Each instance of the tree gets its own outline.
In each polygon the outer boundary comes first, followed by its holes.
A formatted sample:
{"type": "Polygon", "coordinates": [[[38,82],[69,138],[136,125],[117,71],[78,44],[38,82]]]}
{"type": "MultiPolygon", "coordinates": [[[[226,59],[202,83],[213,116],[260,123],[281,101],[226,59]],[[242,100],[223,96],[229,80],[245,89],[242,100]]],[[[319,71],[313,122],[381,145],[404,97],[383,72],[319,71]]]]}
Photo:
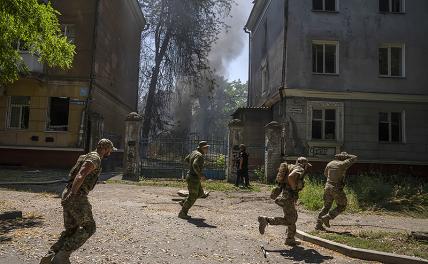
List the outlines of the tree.
{"type": "Polygon", "coordinates": [[[145,0],[140,2],[150,27],[143,35],[141,78],[141,87],[146,93],[144,97],[144,112],[143,137],[148,137],[151,131],[162,128],[162,117],[169,98],[164,95],[171,95],[176,83],[177,78],[186,78],[197,91],[206,80],[202,75],[207,75],[210,71],[208,64],[208,54],[217,36],[224,24],[224,19],[229,13],[233,0],[145,0]]]}
{"type": "Polygon", "coordinates": [[[61,68],[70,68],[75,52],[75,46],[68,41],[66,37],[61,34],[60,26],[58,20],[59,12],[52,7],[50,3],[41,3],[37,0],[0,0],[0,85],[11,83],[19,78],[19,74],[28,72],[28,69],[25,65],[22,58],[17,49],[16,45],[19,41],[20,45],[30,53],[39,57],[39,61],[46,64],[51,67],[57,66],[61,68]]]}

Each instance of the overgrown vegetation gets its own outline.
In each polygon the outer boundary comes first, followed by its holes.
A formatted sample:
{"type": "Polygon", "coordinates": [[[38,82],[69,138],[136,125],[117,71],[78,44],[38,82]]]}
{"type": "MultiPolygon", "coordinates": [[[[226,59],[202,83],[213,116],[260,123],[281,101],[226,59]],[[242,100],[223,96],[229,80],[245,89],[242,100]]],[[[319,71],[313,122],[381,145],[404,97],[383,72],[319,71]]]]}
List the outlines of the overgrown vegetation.
{"type": "Polygon", "coordinates": [[[264,170],[264,167],[260,167],[254,170],[254,175],[255,175],[257,180],[262,183],[265,183],[266,182],[264,170]]]}
{"type": "MultiPolygon", "coordinates": [[[[356,212],[364,210],[384,211],[404,213],[412,216],[423,217],[428,217],[428,184],[422,179],[410,176],[386,176],[378,174],[363,174],[358,176],[349,177],[345,189],[348,199],[348,212],[356,212]]],[[[309,176],[305,182],[305,187],[300,194],[300,201],[307,210],[320,210],[323,206],[323,197],[325,180],[320,176],[309,176]]]]}
{"type": "MultiPolygon", "coordinates": [[[[182,180],[176,180],[154,179],[143,179],[138,182],[127,181],[119,180],[108,180],[107,183],[113,184],[118,183],[123,184],[127,184],[141,186],[171,187],[187,189],[187,185],[186,181],[182,180]]],[[[212,180],[202,181],[203,189],[211,191],[219,191],[228,192],[232,191],[255,192],[261,192],[261,185],[257,183],[253,183],[249,188],[244,188],[236,187],[235,185],[222,181],[212,180]]]]}
{"type": "Polygon", "coordinates": [[[393,233],[381,231],[365,230],[364,231],[360,231],[354,234],[350,233],[321,232],[317,231],[310,232],[311,234],[330,240],[350,246],[360,248],[380,251],[398,254],[420,257],[428,260],[428,244],[414,239],[410,237],[405,233],[393,233]]]}

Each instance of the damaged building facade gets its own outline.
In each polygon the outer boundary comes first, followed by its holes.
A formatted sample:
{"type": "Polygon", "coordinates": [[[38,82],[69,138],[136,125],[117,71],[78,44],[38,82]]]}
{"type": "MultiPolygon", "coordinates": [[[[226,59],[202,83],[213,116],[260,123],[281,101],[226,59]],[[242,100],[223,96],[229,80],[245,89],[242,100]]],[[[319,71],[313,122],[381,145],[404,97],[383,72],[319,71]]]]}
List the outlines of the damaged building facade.
{"type": "MultiPolygon", "coordinates": [[[[266,130],[277,126],[276,133],[280,147],[273,152],[273,157],[267,155],[265,168],[269,168],[268,163],[278,164],[282,159],[292,162],[299,156],[307,156],[315,166],[315,170],[321,172],[325,164],[338,152],[346,151],[359,156],[358,164],[352,167],[352,172],[379,170],[383,172],[420,174],[428,169],[428,62],[423,55],[428,53],[428,41],[426,37],[428,1],[418,0],[256,0],[245,27],[249,35],[250,51],[248,107],[236,110],[231,127],[241,126],[251,134],[264,134],[266,137],[241,135],[240,141],[250,146],[264,145],[266,154],[269,140],[266,130]]],[[[272,178],[273,171],[267,171],[267,176],[272,178]]]]}
{"type": "Polygon", "coordinates": [[[71,70],[62,70],[48,67],[39,63],[36,57],[29,54],[24,50],[20,50],[31,74],[2,89],[0,95],[0,165],[40,167],[66,167],[72,165],[80,154],[94,148],[98,140],[103,137],[110,138],[121,151],[114,154],[110,161],[120,162],[124,146],[125,120],[128,114],[137,110],[139,67],[139,61],[141,34],[146,22],[137,0],[118,1],[98,0],[77,0],[73,1],[50,1],[54,8],[60,12],[59,21],[64,35],[76,45],[76,53],[71,70]]]}

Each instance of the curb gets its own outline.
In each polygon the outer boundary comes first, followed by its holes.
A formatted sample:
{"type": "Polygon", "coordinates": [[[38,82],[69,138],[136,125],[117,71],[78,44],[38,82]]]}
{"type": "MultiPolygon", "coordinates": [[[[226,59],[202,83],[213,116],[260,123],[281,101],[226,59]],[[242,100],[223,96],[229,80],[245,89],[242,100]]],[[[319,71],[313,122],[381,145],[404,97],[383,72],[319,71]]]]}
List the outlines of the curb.
{"type": "Polygon", "coordinates": [[[376,261],[384,263],[399,264],[428,264],[428,260],[420,258],[401,255],[371,250],[356,248],[321,238],[314,236],[308,234],[302,231],[297,230],[296,237],[304,241],[309,242],[340,253],[349,257],[370,261],[376,261]]]}

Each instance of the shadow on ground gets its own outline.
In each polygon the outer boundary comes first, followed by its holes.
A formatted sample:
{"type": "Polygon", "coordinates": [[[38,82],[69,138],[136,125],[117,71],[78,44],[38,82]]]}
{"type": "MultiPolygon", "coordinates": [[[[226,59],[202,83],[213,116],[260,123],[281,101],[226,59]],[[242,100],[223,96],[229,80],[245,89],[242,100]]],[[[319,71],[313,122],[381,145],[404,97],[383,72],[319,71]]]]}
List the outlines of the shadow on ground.
{"type": "Polygon", "coordinates": [[[196,226],[196,227],[203,228],[217,228],[217,226],[211,225],[205,222],[206,219],[202,218],[191,218],[187,221],[190,223],[196,226]]]}
{"type": "Polygon", "coordinates": [[[8,220],[0,220],[0,244],[5,242],[10,241],[13,239],[11,236],[8,236],[9,233],[14,231],[14,230],[30,228],[42,226],[43,222],[41,217],[33,217],[31,218],[19,218],[8,220]]]}
{"type": "Polygon", "coordinates": [[[329,260],[333,259],[333,257],[320,254],[319,252],[314,249],[306,249],[300,246],[296,246],[289,249],[279,250],[270,250],[266,249],[267,254],[268,253],[278,253],[282,256],[293,261],[307,263],[322,263],[329,260]]]}

